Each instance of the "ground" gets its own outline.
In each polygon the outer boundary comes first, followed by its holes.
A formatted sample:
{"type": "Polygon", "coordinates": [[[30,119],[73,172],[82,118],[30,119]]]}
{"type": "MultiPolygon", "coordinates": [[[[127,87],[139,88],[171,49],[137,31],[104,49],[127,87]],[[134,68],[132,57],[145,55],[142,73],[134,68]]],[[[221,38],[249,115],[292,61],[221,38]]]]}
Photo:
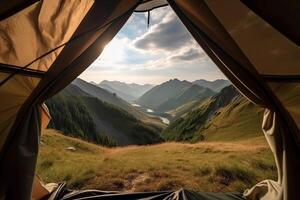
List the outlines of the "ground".
{"type": "Polygon", "coordinates": [[[277,174],[273,156],[263,137],[241,142],[200,142],[195,144],[179,143],[164,143],[155,145],[133,146],[114,148],[105,148],[73,138],[65,136],[54,130],[45,130],[42,135],[41,149],[38,161],[38,173],[45,183],[54,182],[66,181],[69,187],[76,189],[91,189],[133,191],[171,190],[185,187],[183,188],[199,191],[222,192],[236,191],[241,192],[258,182],[268,178],[275,179],[277,174]],[[73,147],[77,150],[68,149],[68,147],[73,147]]]}

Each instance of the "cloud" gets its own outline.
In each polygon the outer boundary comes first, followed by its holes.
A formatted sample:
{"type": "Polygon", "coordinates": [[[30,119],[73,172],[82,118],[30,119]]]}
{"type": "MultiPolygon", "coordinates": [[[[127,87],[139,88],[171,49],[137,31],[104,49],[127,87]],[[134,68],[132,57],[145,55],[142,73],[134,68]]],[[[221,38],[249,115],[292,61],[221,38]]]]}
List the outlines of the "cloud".
{"type": "Polygon", "coordinates": [[[136,48],[147,51],[163,50],[164,51],[173,51],[181,48],[189,44],[193,39],[179,19],[174,13],[169,12],[163,19],[162,22],[155,25],[146,33],[140,37],[137,38],[133,43],[136,48]]]}
{"type": "Polygon", "coordinates": [[[205,57],[206,56],[204,52],[203,51],[201,52],[197,49],[193,48],[179,55],[176,55],[169,58],[172,60],[174,60],[172,59],[179,61],[177,60],[184,61],[190,61],[205,57]]]}
{"type": "Polygon", "coordinates": [[[99,58],[95,60],[91,66],[80,76],[88,80],[92,80],[98,82],[105,79],[114,80],[119,80],[128,82],[151,83],[160,83],[174,77],[189,80],[193,80],[201,78],[212,79],[223,77],[217,68],[195,41],[178,18],[170,8],[166,7],[151,11],[150,18],[150,28],[147,27],[147,16],[143,13],[134,13],[117,35],[105,48],[99,58]]]}

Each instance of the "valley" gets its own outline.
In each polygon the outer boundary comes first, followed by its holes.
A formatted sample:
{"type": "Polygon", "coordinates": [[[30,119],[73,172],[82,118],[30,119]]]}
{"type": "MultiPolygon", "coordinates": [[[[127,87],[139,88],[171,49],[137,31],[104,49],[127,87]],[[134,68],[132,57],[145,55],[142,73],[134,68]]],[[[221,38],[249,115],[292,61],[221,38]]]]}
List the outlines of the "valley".
{"type": "Polygon", "coordinates": [[[203,80],[191,82],[172,79],[156,86],[148,84],[146,89],[135,84],[133,88],[125,87],[123,83],[103,81],[99,84],[77,79],[46,103],[52,116],[48,129],[43,130],[40,156],[38,162],[38,173],[45,182],[55,182],[66,181],[69,187],[75,189],[90,189],[128,191],[143,191],[174,190],[182,187],[195,191],[224,192],[243,191],[256,183],[265,179],[276,179],[277,173],[273,155],[269,148],[261,130],[261,123],[263,110],[247,100],[226,80],[217,80],[212,82],[203,80]],[[131,96],[131,100],[125,98],[119,91],[124,91],[131,96]],[[131,91],[141,88],[138,94],[131,91]]]}
{"type": "Polygon", "coordinates": [[[77,189],[91,189],[122,191],[132,192],[173,190],[184,188],[195,191],[218,192],[242,192],[246,189],[251,187],[258,182],[267,179],[272,179],[276,180],[277,173],[275,163],[271,152],[263,137],[257,138],[253,140],[229,142],[202,142],[193,144],[169,142],[160,144],[139,146],[133,145],[123,147],[111,148],[107,148],[82,141],[71,137],[65,136],[60,132],[49,129],[42,132],[40,155],[38,161],[37,172],[45,183],[66,181],[69,188],[77,189]],[[75,150],[69,150],[71,146],[75,150]]]}
{"type": "Polygon", "coordinates": [[[133,144],[139,144],[137,145],[159,143],[165,141],[177,141],[194,142],[227,138],[244,139],[261,136],[262,132],[260,126],[260,121],[262,117],[262,110],[250,103],[226,80],[207,81],[202,79],[191,82],[184,80],[182,81],[175,78],[158,85],[153,85],[149,84],[141,85],[132,83],[128,84],[116,81],[103,81],[99,84],[95,83],[89,83],[80,79],[75,79],[72,83],[56,96],[46,102],[53,118],[49,128],[54,128],[62,131],[66,134],[88,140],[99,144],[99,139],[94,139],[103,137],[118,146],[133,144]],[[129,102],[122,98],[124,92],[133,97],[129,102]],[[80,123],[84,116],[89,125],[80,123]],[[64,103],[69,105],[58,110],[59,105],[64,103]],[[74,115],[65,115],[71,108],[74,115]],[[75,113],[81,113],[84,115],[79,117],[75,113]],[[78,111],[74,111],[74,107],[79,107],[78,111]],[[65,112],[58,112],[65,109],[65,112]],[[231,133],[230,130],[237,130],[231,133]],[[73,120],[72,124],[69,119],[73,120]]]}

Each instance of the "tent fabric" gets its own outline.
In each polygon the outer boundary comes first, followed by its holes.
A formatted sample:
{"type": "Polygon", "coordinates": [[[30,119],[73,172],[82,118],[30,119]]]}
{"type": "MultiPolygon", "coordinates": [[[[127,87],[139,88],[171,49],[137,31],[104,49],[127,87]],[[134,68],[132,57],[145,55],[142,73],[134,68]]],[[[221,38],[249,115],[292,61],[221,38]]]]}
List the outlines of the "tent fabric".
{"type": "Polygon", "coordinates": [[[258,72],[265,75],[279,75],[300,74],[300,57],[299,59],[300,51],[300,47],[288,39],[277,30],[271,26],[249,9],[242,3],[238,1],[230,1],[228,2],[224,1],[220,2],[217,0],[211,0],[206,2],[214,14],[241,49],[258,72]]]}
{"type": "MultiPolygon", "coordinates": [[[[0,26],[0,41],[1,45],[0,58],[0,63],[18,66],[25,66],[30,63],[27,68],[42,71],[47,71],[50,66],[59,54],[62,48],[57,50],[35,62],[31,63],[37,57],[43,54],[62,43],[70,39],[71,35],[79,24],[84,15],[91,6],[93,1],[89,0],[85,1],[72,1],[72,3],[64,3],[58,0],[38,2],[15,14],[1,21],[0,26]],[[69,29],[65,32],[61,31],[66,25],[69,29]],[[75,8],[75,12],[69,13],[75,8]],[[48,19],[52,20],[50,24],[48,19]]],[[[40,82],[38,78],[17,75],[11,78],[9,82],[0,87],[1,96],[5,96],[1,101],[1,111],[0,130],[14,122],[15,117],[21,106],[37,85],[40,82]]],[[[1,84],[11,76],[13,72],[0,74],[0,79],[1,84]]],[[[7,133],[2,133],[0,148],[1,150],[7,134],[7,133]]]]}
{"type": "MultiPolygon", "coordinates": [[[[264,199],[292,200],[298,198],[297,183],[300,178],[298,171],[300,167],[300,145],[299,82],[300,78],[299,35],[299,4],[289,1],[278,3],[273,2],[270,8],[260,1],[251,1],[185,0],[118,0],[103,1],[93,0],[75,0],[71,1],[49,0],[42,1],[6,0],[0,2],[0,110],[0,199],[30,199],[34,177],[40,133],[40,128],[48,122],[49,118],[46,108],[41,107],[43,102],[61,90],[74,79],[98,57],[107,43],[113,38],[134,11],[148,11],[169,3],[198,43],[240,92],[253,102],[266,108],[262,129],[275,157],[279,175],[277,181],[267,180],[259,183],[244,193],[246,199],[264,199]]],[[[61,185],[50,195],[57,199],[56,195],[66,195],[64,199],[75,199],[82,194],[84,199],[114,199],[118,198],[127,199],[233,199],[238,197],[205,193],[194,193],[183,190],[175,192],[136,193],[130,194],[110,193],[98,191],[66,192],[65,186],[61,185]]]]}
{"type": "Polygon", "coordinates": [[[281,32],[288,38],[300,47],[300,32],[299,28],[300,20],[299,15],[300,5],[298,0],[278,1],[271,3],[267,1],[255,0],[247,1],[249,0],[243,0],[241,1],[262,18],[274,27],[281,32]]]}
{"type": "Polygon", "coordinates": [[[135,12],[145,12],[150,11],[156,8],[162,7],[168,5],[168,4],[167,0],[143,0],[137,7],[135,10],[135,12]]]}
{"type": "MultiPolygon", "coordinates": [[[[41,8],[45,4],[51,4],[44,12],[46,16],[42,19],[50,26],[55,17],[59,17],[65,12],[64,16],[58,21],[69,21],[70,16],[76,15],[72,9],[67,10],[63,9],[77,3],[87,8],[87,4],[90,9],[76,9],[81,13],[80,18],[76,19],[74,23],[78,25],[74,30],[66,44],[64,44],[65,40],[60,40],[59,54],[51,49],[56,47],[46,43],[45,52],[37,52],[33,60],[40,57],[37,62],[50,56],[51,62],[46,62],[52,66],[47,66],[45,74],[42,78],[38,78],[37,84],[29,91],[21,88],[19,83],[18,76],[22,81],[29,79],[21,70],[16,70],[19,74],[11,73],[13,75],[3,83],[0,88],[1,96],[5,95],[9,101],[19,96],[14,92],[26,92],[26,98],[19,102],[19,110],[14,110],[12,121],[13,125],[5,123],[7,136],[6,140],[1,140],[4,144],[1,150],[1,164],[0,197],[8,199],[30,199],[37,156],[41,123],[40,119],[41,111],[39,106],[49,95],[54,94],[69,83],[76,77],[97,58],[105,46],[114,36],[123,25],[131,14],[137,5],[138,1],[109,1],[87,1],[74,0],[69,6],[68,1],[58,1],[62,5],[53,5],[53,1],[40,1],[32,5],[27,9],[41,8]],[[50,14],[52,10],[50,8],[57,9],[54,15],[50,14]],[[56,58],[52,60],[51,56],[54,52],[56,58]],[[14,87],[12,91],[8,90],[10,85],[14,87]],[[83,17],[83,10],[87,12],[83,17]]],[[[50,38],[57,37],[55,33],[63,35],[65,31],[72,27],[65,23],[56,30],[44,35],[50,38]]],[[[31,28],[31,24],[38,24],[40,18],[32,16],[32,21],[37,23],[27,23],[29,30],[37,31],[31,28]]],[[[25,30],[24,24],[15,23],[16,29],[22,26],[25,30]]],[[[11,108],[13,104],[7,101],[7,108],[11,108]]],[[[18,31],[18,36],[23,38],[22,32],[18,31]]],[[[1,59],[6,59],[6,55],[1,55],[1,59]]],[[[0,100],[1,105],[5,105],[5,101],[0,100]]],[[[23,59],[22,62],[13,64],[22,64],[26,63],[23,59]]],[[[31,53],[35,51],[34,49],[28,49],[31,53]]],[[[18,16],[18,12],[10,18],[18,16]]],[[[30,17],[29,13],[25,18],[30,17]]],[[[7,26],[8,22],[3,22],[7,26]]],[[[42,49],[44,44],[40,44],[42,49]]],[[[8,118],[3,117],[4,121],[8,118]]],[[[35,42],[34,38],[31,42],[35,42]]],[[[1,39],[1,43],[5,41],[1,39]]],[[[20,68],[25,67],[21,65],[20,68]]]]}
{"type": "Polygon", "coordinates": [[[61,183],[51,194],[46,197],[49,200],[92,200],[96,199],[107,200],[116,200],[120,199],[125,200],[245,200],[242,194],[238,193],[222,193],[194,192],[182,189],[175,191],[168,191],[146,192],[138,192],[132,193],[109,191],[92,190],[78,191],[74,190],[74,191],[67,189],[66,183],[61,183]]]}
{"type": "MultiPolygon", "coordinates": [[[[299,146],[298,138],[300,134],[295,122],[295,120],[291,120],[291,114],[274,93],[274,89],[267,84],[263,79],[264,73],[279,75],[299,74],[299,70],[296,66],[299,61],[299,48],[288,40],[274,29],[257,17],[255,13],[248,9],[238,1],[232,1],[228,2],[212,0],[203,1],[201,0],[177,0],[176,2],[169,0],[170,4],[174,10],[201,46],[212,59],[237,88],[247,97],[254,102],[265,107],[266,111],[263,128],[267,140],[274,154],[278,170],[278,178],[277,182],[270,180],[262,182],[245,192],[246,199],[297,199],[298,192],[294,185],[300,177],[296,170],[300,167],[299,146]],[[274,48],[274,46],[266,45],[267,43],[276,45],[277,40],[281,48],[276,58],[276,68],[272,63],[273,55],[262,53],[263,57],[260,57],[260,52],[256,48],[250,49],[257,46],[265,50],[274,48]],[[273,37],[268,38],[263,33],[257,33],[249,31],[250,28],[256,28],[259,32],[262,24],[265,24],[268,34],[273,37]],[[235,22],[246,27],[240,28],[230,24],[235,22]],[[249,16],[252,18],[248,24],[247,19],[249,16]],[[274,68],[268,68],[270,64],[274,68]],[[266,46],[260,46],[261,43],[266,46]]],[[[299,106],[299,101],[292,105],[299,106]]]]}
{"type": "MultiPolygon", "coordinates": [[[[1,21],[0,28],[1,31],[0,42],[3,46],[1,50],[0,63],[10,64],[17,66],[24,66],[50,50],[69,40],[83,18],[92,5],[94,0],[80,1],[73,1],[69,2],[57,0],[47,1],[42,3],[38,2],[17,13],[14,15],[1,21]],[[36,24],[31,22],[36,21],[36,24]]],[[[47,71],[62,49],[61,47],[59,49],[29,65],[26,69],[33,69],[43,71],[47,71]]]]}

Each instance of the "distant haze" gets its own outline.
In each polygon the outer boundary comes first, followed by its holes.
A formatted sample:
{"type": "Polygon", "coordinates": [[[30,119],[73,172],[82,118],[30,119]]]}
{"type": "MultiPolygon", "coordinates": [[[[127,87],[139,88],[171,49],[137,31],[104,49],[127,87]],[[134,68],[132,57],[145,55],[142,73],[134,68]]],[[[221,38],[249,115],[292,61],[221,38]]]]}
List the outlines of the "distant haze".
{"type": "Polygon", "coordinates": [[[112,41],[107,45],[102,53],[80,77],[89,82],[93,81],[98,84],[104,80],[143,84],[147,83],[157,85],[174,78],[190,81],[190,82],[201,79],[212,81],[218,79],[224,79],[225,77],[195,41],[179,19],[169,7],[164,7],[151,11],[150,28],[147,27],[147,17],[145,13],[134,13],[112,41]]]}

